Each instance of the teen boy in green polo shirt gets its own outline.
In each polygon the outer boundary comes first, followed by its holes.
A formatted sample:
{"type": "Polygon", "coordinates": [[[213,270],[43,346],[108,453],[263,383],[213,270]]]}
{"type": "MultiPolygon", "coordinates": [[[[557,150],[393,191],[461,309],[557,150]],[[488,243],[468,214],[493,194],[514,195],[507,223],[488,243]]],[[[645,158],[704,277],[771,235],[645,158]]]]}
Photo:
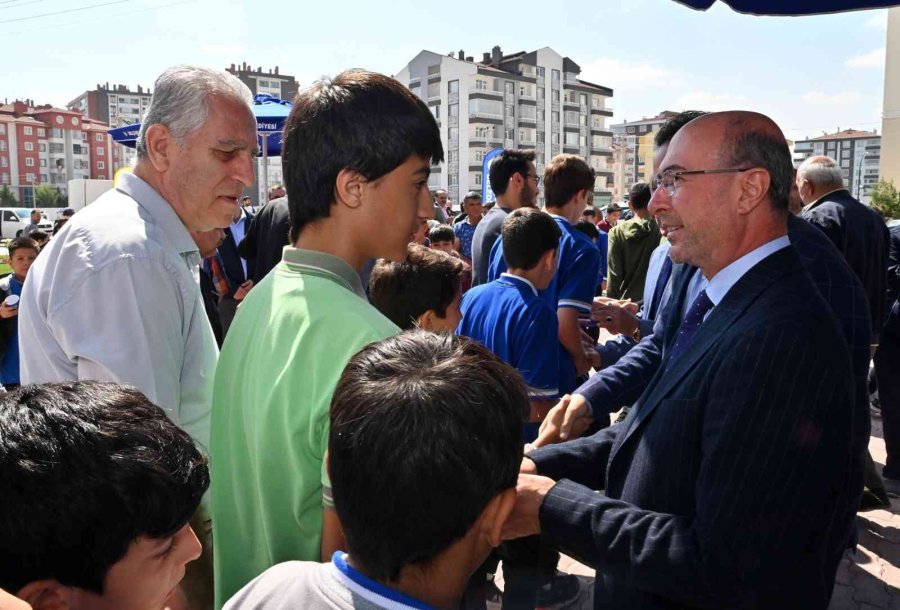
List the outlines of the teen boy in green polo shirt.
{"type": "Polygon", "coordinates": [[[215,379],[210,450],[212,477],[211,495],[215,566],[216,608],[268,567],[287,560],[319,560],[330,557],[341,539],[328,534],[338,530],[332,507],[323,507],[322,484],[327,481],[323,459],[327,445],[329,403],[338,380],[349,359],[364,346],[398,332],[398,328],[368,303],[357,272],[372,258],[403,261],[413,232],[434,213],[427,183],[430,166],[444,160],[437,124],[425,104],[400,83],[383,75],[354,70],[315,84],[298,95],[284,133],[282,160],[290,214],[292,247],[285,248],[283,260],[244,300],[223,346],[215,379]]]}

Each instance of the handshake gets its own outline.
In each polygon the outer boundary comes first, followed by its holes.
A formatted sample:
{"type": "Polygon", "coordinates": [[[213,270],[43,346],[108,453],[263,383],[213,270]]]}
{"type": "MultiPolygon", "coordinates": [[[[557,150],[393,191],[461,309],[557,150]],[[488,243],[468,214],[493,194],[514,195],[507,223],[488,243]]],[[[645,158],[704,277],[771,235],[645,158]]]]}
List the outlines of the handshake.
{"type": "Polygon", "coordinates": [[[567,394],[549,411],[540,427],[538,437],[529,447],[536,448],[565,441],[570,439],[579,437],[590,425],[593,421],[590,407],[584,397],[579,394],[567,394]]]}

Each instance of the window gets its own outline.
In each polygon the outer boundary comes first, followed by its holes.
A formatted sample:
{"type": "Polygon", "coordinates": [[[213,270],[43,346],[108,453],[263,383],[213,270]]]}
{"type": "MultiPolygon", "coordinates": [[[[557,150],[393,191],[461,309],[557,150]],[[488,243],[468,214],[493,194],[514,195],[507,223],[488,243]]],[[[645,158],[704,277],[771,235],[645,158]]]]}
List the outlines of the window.
{"type": "Polygon", "coordinates": [[[86,152],[81,145],[75,144],[73,146],[73,154],[78,154],[76,155],[85,154],[85,151],[86,152]]]}
{"type": "Polygon", "coordinates": [[[489,115],[498,117],[502,116],[502,103],[498,100],[474,99],[469,99],[469,110],[470,116],[479,115],[489,115]]]}
{"type": "Polygon", "coordinates": [[[509,81],[505,81],[504,85],[505,87],[505,92],[509,94],[514,94],[515,88],[515,86],[513,82],[509,81]]]}
{"type": "Polygon", "coordinates": [[[515,130],[513,129],[506,129],[505,132],[505,138],[511,140],[515,137],[515,130]]]}
{"type": "Polygon", "coordinates": [[[98,161],[97,164],[97,168],[101,170],[104,170],[105,168],[105,163],[102,161],[98,161]]]}
{"type": "Polygon", "coordinates": [[[98,142],[102,142],[103,140],[103,134],[99,133],[95,134],[95,140],[98,142]]]}
{"type": "Polygon", "coordinates": [[[454,149],[455,150],[449,150],[447,154],[447,159],[448,163],[458,163],[458,158],[459,154],[458,150],[454,149]]]}
{"type": "Polygon", "coordinates": [[[64,151],[64,145],[61,143],[50,143],[49,148],[49,152],[52,154],[62,154],[64,151]]]}
{"type": "Polygon", "coordinates": [[[45,135],[46,133],[44,128],[38,128],[37,133],[38,137],[45,137],[45,135]]]}
{"type": "Polygon", "coordinates": [[[580,105],[585,106],[587,106],[588,101],[587,94],[583,93],[579,95],[579,101],[580,105]]]}
{"type": "Polygon", "coordinates": [[[559,123],[560,117],[559,111],[552,111],[551,114],[551,119],[553,123],[559,123]]]}
{"type": "Polygon", "coordinates": [[[440,84],[441,83],[437,82],[427,84],[427,96],[429,99],[436,98],[440,98],[440,84]]]}
{"type": "Polygon", "coordinates": [[[551,80],[553,88],[558,89],[560,81],[560,71],[555,69],[552,72],[552,78],[551,80]]]}
{"type": "Polygon", "coordinates": [[[485,91],[487,90],[487,82],[483,80],[476,80],[475,83],[475,88],[476,90],[485,91]]]}
{"type": "Polygon", "coordinates": [[[459,115],[459,104],[454,103],[456,104],[450,104],[448,108],[448,116],[453,117],[458,117],[459,115]]]}
{"type": "Polygon", "coordinates": [[[25,160],[25,165],[28,167],[34,167],[34,158],[30,157],[26,157],[25,160]]]}
{"type": "Polygon", "coordinates": [[[1,179],[3,184],[9,184],[9,174],[4,172],[0,178],[1,179]]]}
{"type": "Polygon", "coordinates": [[[26,182],[31,183],[35,182],[35,174],[33,173],[26,173],[26,182]]]}
{"type": "Polygon", "coordinates": [[[8,162],[6,157],[4,156],[2,157],[0,157],[0,167],[6,168],[7,166],[8,168],[8,162]]]}
{"type": "Polygon", "coordinates": [[[457,80],[453,80],[448,82],[448,93],[452,94],[454,93],[458,93],[459,89],[459,81],[457,80]]]}
{"type": "Polygon", "coordinates": [[[0,123],[0,134],[6,134],[6,126],[4,123],[0,123]]]}
{"type": "Polygon", "coordinates": [[[458,132],[458,127],[450,127],[448,131],[448,139],[451,141],[456,141],[458,140],[459,130],[458,132]]]}
{"type": "Polygon", "coordinates": [[[519,110],[519,114],[521,118],[526,119],[536,120],[536,107],[529,105],[522,105],[519,110]]]}
{"type": "Polygon", "coordinates": [[[552,98],[551,96],[552,102],[558,103],[560,100],[560,95],[559,90],[554,89],[552,92],[552,98]]]}
{"type": "Polygon", "coordinates": [[[39,166],[44,168],[47,167],[47,160],[45,159],[40,159],[39,162],[39,166]]]}
{"type": "Polygon", "coordinates": [[[579,134],[571,132],[565,132],[565,144],[571,146],[577,146],[579,141],[579,134]]]}
{"type": "Polygon", "coordinates": [[[34,150],[34,143],[32,142],[24,142],[24,150],[29,152],[34,150]]]}
{"type": "Polygon", "coordinates": [[[429,108],[436,119],[440,120],[440,105],[436,105],[429,108]]]}
{"type": "Polygon", "coordinates": [[[557,133],[552,133],[551,136],[551,143],[557,145],[558,145],[560,141],[559,134],[557,133]]]}
{"type": "Polygon", "coordinates": [[[479,163],[480,163],[484,160],[483,159],[485,152],[483,149],[477,149],[475,152],[475,161],[479,163]]]}
{"type": "Polygon", "coordinates": [[[46,152],[47,150],[47,145],[44,143],[39,143],[39,152],[46,152]]]}
{"type": "Polygon", "coordinates": [[[28,136],[32,135],[33,131],[31,126],[24,126],[23,129],[23,134],[28,136]]]}
{"type": "Polygon", "coordinates": [[[537,66],[536,71],[538,77],[544,77],[545,75],[545,68],[541,66],[537,66]]]}
{"type": "Polygon", "coordinates": [[[537,98],[543,100],[545,96],[545,88],[543,87],[537,87],[536,90],[536,94],[537,98]]]}
{"type": "Polygon", "coordinates": [[[580,114],[579,117],[579,124],[582,126],[587,126],[587,115],[585,114],[580,114]]]}
{"type": "Polygon", "coordinates": [[[579,125],[579,118],[580,114],[576,111],[565,111],[565,123],[569,125],[579,125]]]}
{"type": "Polygon", "coordinates": [[[5,140],[0,140],[0,152],[8,150],[7,149],[7,145],[5,140]]]}
{"type": "Polygon", "coordinates": [[[477,172],[474,176],[474,182],[476,186],[480,186],[482,183],[482,174],[481,172],[477,172]]]}
{"type": "Polygon", "coordinates": [[[48,181],[47,176],[47,174],[41,174],[39,175],[40,179],[40,182],[45,183],[48,181]]]}

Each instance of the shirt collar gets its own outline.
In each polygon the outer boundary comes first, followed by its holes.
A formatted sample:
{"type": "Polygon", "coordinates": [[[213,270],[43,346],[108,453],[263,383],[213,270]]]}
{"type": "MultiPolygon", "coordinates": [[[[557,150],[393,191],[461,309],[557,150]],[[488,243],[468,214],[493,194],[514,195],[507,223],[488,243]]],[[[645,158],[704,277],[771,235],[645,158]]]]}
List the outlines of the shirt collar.
{"type": "Polygon", "coordinates": [[[199,253],[198,248],[186,227],[169,203],[151,186],[146,182],[132,173],[127,173],[120,176],[117,189],[135,200],[153,219],[155,223],[181,254],[190,253],[199,253]]]}
{"type": "Polygon", "coordinates": [[[715,306],[719,304],[733,286],[754,266],[772,254],[791,245],[787,234],[769,242],[746,254],[721,270],[710,280],[705,292],[715,306]]]}
{"type": "Polygon", "coordinates": [[[336,571],[337,578],[354,594],[379,607],[395,610],[432,610],[430,606],[398,591],[390,588],[367,577],[347,563],[347,554],[337,550],[332,557],[332,564],[336,571]]]}
{"type": "Polygon", "coordinates": [[[284,246],[282,261],[293,267],[303,268],[319,271],[331,276],[349,290],[366,300],[368,300],[359,275],[347,262],[340,258],[320,251],[301,249],[290,246],[284,246]]]}
{"type": "Polygon", "coordinates": [[[551,213],[548,212],[548,216],[549,215],[555,219],[562,221],[564,223],[569,226],[572,226],[571,222],[566,218],[560,215],[555,214],[551,213]]]}
{"type": "Polygon", "coordinates": [[[539,296],[537,290],[531,282],[525,278],[518,276],[505,272],[501,273],[501,277],[513,280],[514,284],[516,282],[522,283],[526,285],[531,289],[535,296],[539,296]]]}

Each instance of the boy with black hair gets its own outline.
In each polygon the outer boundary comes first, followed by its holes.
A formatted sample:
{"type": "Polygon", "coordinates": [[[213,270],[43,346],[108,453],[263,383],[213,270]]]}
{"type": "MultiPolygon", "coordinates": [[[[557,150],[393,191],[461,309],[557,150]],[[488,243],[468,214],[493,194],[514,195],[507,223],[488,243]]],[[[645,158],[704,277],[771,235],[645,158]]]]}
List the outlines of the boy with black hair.
{"type": "Polygon", "coordinates": [[[452,227],[448,225],[443,224],[430,229],[428,235],[431,248],[450,254],[454,252],[455,235],[452,227]]]}
{"type": "Polygon", "coordinates": [[[491,258],[491,251],[500,236],[503,221],[510,212],[521,207],[535,207],[540,180],[536,172],[534,151],[504,150],[491,164],[489,172],[489,181],[496,198],[496,203],[485,215],[473,232],[472,247],[473,286],[488,282],[488,268],[491,258]]]}
{"type": "Polygon", "coordinates": [[[369,282],[369,300],[376,308],[402,330],[418,328],[435,332],[453,332],[461,319],[460,305],[464,270],[464,263],[458,259],[441,251],[410,243],[406,260],[402,262],[394,262],[381,259],[374,265],[369,282]]]}
{"type": "Polygon", "coordinates": [[[36,241],[29,237],[17,237],[8,244],[9,264],[13,272],[0,281],[0,383],[7,389],[17,388],[20,383],[20,358],[18,325],[19,301],[27,275],[40,250],[36,241]]]}
{"type": "Polygon", "coordinates": [[[182,579],[185,565],[200,555],[200,544],[188,523],[210,482],[206,460],[187,433],[175,426],[163,411],[134,388],[117,384],[85,381],[26,386],[0,397],[0,538],[0,587],[33,605],[34,610],[65,608],[69,610],[161,610],[182,579]]]}
{"type": "Polygon", "coordinates": [[[372,259],[405,260],[412,235],[435,212],[427,183],[430,167],[444,159],[439,129],[426,105],[397,80],[375,73],[351,69],[330,80],[316,82],[297,96],[285,127],[282,157],[293,245],[284,249],[283,261],[254,288],[243,302],[223,346],[215,378],[210,453],[214,469],[211,489],[217,608],[237,590],[266,569],[281,561],[326,559],[342,545],[340,525],[322,486],[328,482],[324,462],[328,433],[328,408],[337,380],[352,355],[368,344],[395,334],[399,329],[369,304],[358,272],[372,259]]]}
{"type": "Polygon", "coordinates": [[[477,343],[461,337],[412,331],[369,345],[351,359],[338,384],[331,407],[328,459],[336,509],[345,530],[348,553],[336,552],[331,563],[289,562],[270,569],[239,592],[226,606],[226,610],[351,609],[426,609],[457,610],[470,576],[499,542],[502,527],[515,498],[515,482],[522,455],[522,422],[529,406],[525,388],[516,372],[477,343]]]}

